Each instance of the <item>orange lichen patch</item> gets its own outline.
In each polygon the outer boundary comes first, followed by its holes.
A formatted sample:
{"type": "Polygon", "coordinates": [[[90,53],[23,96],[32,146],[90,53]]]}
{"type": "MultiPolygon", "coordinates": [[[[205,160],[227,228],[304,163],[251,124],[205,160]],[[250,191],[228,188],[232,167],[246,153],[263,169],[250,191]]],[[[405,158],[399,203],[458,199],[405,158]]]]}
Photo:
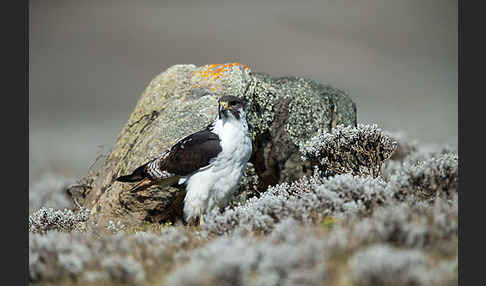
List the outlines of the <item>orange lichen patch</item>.
{"type": "Polygon", "coordinates": [[[209,89],[214,92],[220,89],[221,85],[220,84],[226,80],[230,75],[234,68],[238,68],[241,70],[248,71],[248,66],[245,64],[241,64],[237,62],[232,63],[220,64],[211,64],[202,66],[197,70],[195,72],[195,77],[193,77],[193,87],[205,87],[209,89]]]}
{"type": "Polygon", "coordinates": [[[239,68],[243,70],[247,70],[248,68],[246,64],[242,64],[235,62],[234,63],[220,64],[212,64],[208,65],[206,69],[203,72],[201,76],[204,78],[208,78],[210,77],[214,80],[218,79],[219,78],[224,74],[227,72],[232,70],[234,66],[238,66],[239,68]]]}

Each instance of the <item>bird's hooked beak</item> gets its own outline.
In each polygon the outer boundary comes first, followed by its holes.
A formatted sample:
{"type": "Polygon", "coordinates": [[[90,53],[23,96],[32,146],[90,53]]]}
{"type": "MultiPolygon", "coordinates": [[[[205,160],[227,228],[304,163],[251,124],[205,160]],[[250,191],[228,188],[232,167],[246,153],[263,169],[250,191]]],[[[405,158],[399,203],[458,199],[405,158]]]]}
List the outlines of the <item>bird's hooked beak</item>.
{"type": "Polygon", "coordinates": [[[245,113],[245,103],[235,97],[231,97],[229,100],[224,98],[219,100],[219,106],[218,110],[219,116],[220,119],[224,117],[228,119],[232,119],[233,118],[239,121],[242,117],[246,116],[245,113]]]}
{"type": "Polygon", "coordinates": [[[220,108],[223,112],[223,110],[227,110],[231,109],[228,104],[229,103],[225,101],[221,101],[220,104],[220,108]]]}
{"type": "Polygon", "coordinates": [[[218,112],[219,118],[222,118],[222,116],[225,111],[233,109],[229,106],[229,105],[227,101],[220,101],[219,104],[219,108],[218,112]]]}

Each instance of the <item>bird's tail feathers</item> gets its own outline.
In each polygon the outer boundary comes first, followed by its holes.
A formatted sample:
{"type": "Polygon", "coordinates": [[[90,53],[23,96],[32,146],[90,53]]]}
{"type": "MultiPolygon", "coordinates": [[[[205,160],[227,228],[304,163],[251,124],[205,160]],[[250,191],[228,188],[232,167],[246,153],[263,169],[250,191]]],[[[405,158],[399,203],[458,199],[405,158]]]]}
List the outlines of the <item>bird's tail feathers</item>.
{"type": "Polygon", "coordinates": [[[147,178],[145,178],[140,181],[134,186],[130,189],[130,192],[138,192],[136,191],[144,189],[154,184],[156,183],[147,178]]]}
{"type": "Polygon", "coordinates": [[[116,181],[123,182],[137,182],[143,180],[143,179],[148,177],[148,175],[146,171],[146,165],[147,164],[143,165],[134,170],[132,174],[128,175],[121,176],[117,178],[116,177],[116,181]]]}

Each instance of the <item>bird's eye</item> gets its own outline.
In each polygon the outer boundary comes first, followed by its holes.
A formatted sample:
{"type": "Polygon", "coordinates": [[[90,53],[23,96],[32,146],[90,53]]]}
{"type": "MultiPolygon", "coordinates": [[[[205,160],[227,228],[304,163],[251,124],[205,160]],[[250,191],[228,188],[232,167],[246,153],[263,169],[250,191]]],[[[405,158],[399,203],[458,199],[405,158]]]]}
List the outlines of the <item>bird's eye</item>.
{"type": "Polygon", "coordinates": [[[237,102],[235,101],[230,101],[229,104],[231,106],[233,106],[237,104],[237,102]]]}

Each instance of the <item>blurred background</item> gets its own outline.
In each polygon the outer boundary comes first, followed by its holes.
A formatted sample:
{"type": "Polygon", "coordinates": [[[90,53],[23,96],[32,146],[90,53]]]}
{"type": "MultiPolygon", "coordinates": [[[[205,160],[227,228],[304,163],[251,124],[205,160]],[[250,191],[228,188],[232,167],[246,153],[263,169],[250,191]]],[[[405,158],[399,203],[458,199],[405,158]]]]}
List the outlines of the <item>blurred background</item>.
{"type": "Polygon", "coordinates": [[[380,0],[368,1],[350,0],[290,1],[286,0],[256,1],[181,1],[31,0],[29,28],[30,69],[29,74],[29,188],[39,185],[39,180],[53,174],[67,178],[79,178],[85,175],[98,156],[107,154],[144,89],[155,76],[174,64],[196,64],[236,62],[246,63],[252,71],[265,72],[276,76],[293,75],[307,77],[347,91],[356,103],[359,123],[375,123],[388,131],[402,131],[419,142],[457,145],[458,127],[458,3],[452,0],[380,0]]]}

